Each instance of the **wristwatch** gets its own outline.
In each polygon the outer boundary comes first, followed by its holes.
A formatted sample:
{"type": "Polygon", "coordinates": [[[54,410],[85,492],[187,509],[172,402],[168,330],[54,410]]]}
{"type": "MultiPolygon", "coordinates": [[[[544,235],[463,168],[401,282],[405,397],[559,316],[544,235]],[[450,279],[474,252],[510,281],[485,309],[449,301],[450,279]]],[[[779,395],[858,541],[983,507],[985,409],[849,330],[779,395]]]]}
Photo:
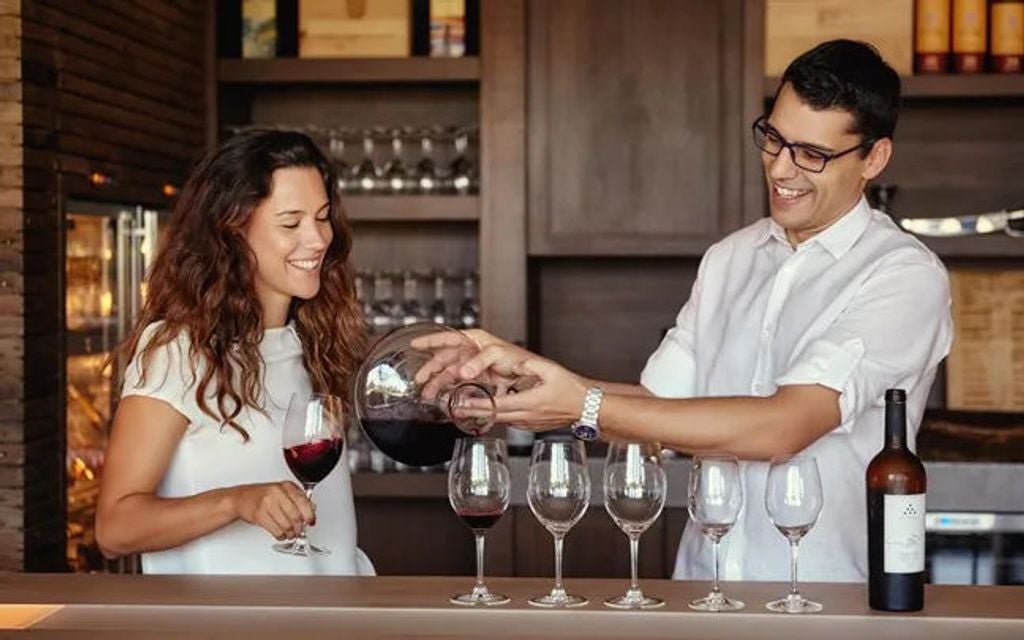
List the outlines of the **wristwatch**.
{"type": "Polygon", "coordinates": [[[585,395],[582,414],[578,420],[571,425],[571,432],[576,438],[586,441],[594,441],[600,437],[600,429],[598,418],[603,398],[603,390],[596,385],[588,389],[585,395]]]}

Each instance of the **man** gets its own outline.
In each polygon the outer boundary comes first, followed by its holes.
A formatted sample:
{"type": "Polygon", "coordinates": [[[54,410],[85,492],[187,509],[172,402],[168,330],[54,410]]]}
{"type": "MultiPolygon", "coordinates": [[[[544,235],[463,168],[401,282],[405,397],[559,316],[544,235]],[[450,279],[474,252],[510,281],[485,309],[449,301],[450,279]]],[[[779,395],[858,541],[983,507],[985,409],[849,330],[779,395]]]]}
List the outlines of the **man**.
{"type": "MultiPolygon", "coordinates": [[[[771,112],[753,124],[753,139],[760,151],[770,197],[770,215],[718,242],[705,253],[690,297],[658,349],[649,358],[638,386],[593,381],[479,331],[470,333],[484,348],[480,356],[463,364],[459,374],[470,378],[486,370],[504,376],[534,376],[540,382],[528,391],[499,398],[499,421],[540,430],[593,421],[602,438],[656,441],[685,453],[728,452],[740,458],[746,498],[743,514],[721,545],[722,577],[727,580],[784,580],[789,577],[786,541],[771,525],[763,502],[768,460],[800,452],[818,459],[825,501],[817,524],[801,543],[801,578],[810,581],[864,581],[867,574],[864,475],[867,464],[883,444],[885,389],[905,388],[912,443],[934,376],[952,341],[948,276],[937,257],[884,214],[871,209],[862,195],[867,182],[882,173],[892,154],[900,86],[898,76],[868,44],[842,40],[825,43],[798,57],[785,72],[771,112]]],[[[713,574],[711,544],[692,523],[687,526],[679,549],[675,578],[706,579],[713,574]]]]}

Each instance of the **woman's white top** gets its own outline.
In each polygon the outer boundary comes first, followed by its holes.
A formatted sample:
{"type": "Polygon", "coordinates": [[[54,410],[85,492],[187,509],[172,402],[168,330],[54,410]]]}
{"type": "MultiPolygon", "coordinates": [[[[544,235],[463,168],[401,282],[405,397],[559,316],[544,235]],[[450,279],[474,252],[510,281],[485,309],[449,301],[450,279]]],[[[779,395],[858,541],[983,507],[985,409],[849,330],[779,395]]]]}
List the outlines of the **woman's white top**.
{"type": "MultiPolygon", "coordinates": [[[[292,392],[310,392],[311,386],[302,361],[302,345],[292,325],[267,330],[259,348],[266,367],[262,401],[267,415],[245,407],[236,420],[250,435],[247,443],[236,430],[200,411],[195,395],[195,386],[205,370],[202,361],[194,378],[189,367],[189,338],[184,333],[152,354],[144,385],[141,381],[142,358],[136,355],[126,368],[122,396],[142,396],[164,401],[190,421],[155,495],[165,498],[186,497],[219,488],[248,484],[296,480],[284,461],[280,432],[292,392]]],[[[292,557],[271,550],[275,540],[266,530],[239,520],[176,548],[141,554],[145,574],[289,574],[374,575],[371,562],[356,546],[356,522],[348,467],[341,463],[317,486],[312,496],[317,508],[317,523],[306,531],[311,542],[329,549],[331,554],[312,557],[292,557]]],[[[150,324],[144,331],[138,351],[147,344],[159,323],[150,324]]],[[[216,411],[215,384],[207,392],[207,404],[216,411]]]]}

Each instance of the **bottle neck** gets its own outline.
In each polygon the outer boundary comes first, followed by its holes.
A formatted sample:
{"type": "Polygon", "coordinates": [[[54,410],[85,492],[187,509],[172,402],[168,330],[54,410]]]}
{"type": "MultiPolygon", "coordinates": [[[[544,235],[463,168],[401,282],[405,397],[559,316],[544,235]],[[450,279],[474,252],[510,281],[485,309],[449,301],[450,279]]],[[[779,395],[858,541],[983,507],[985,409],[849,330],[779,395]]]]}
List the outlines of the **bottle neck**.
{"type": "Polygon", "coordinates": [[[899,402],[888,402],[886,405],[885,417],[886,433],[886,447],[892,449],[905,449],[907,445],[906,442],[906,407],[905,403],[899,402]]]}

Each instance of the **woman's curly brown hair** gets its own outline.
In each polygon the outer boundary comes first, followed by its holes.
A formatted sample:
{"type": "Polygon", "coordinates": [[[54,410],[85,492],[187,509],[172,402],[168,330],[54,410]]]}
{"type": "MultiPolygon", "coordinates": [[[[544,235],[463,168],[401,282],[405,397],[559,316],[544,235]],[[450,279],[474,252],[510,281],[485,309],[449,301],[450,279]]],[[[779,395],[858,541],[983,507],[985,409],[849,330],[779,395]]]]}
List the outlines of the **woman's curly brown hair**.
{"type": "Polygon", "coordinates": [[[256,259],[244,235],[254,209],[270,194],[274,170],[291,167],[310,167],[318,169],[327,192],[333,238],[322,263],[320,292],[310,300],[294,299],[289,313],[302,344],[304,364],[315,392],[335,394],[351,407],[351,383],[366,344],[366,330],[354,289],[351,262],[352,233],[340,202],[333,167],[312,141],[302,133],[271,130],[254,130],[234,136],[198,164],[183,188],[149,279],[147,298],[134,329],[121,348],[126,362],[136,355],[145,328],[153,322],[164,321],[141,349],[143,378],[154,352],[185,332],[189,339],[189,363],[195,385],[201,361],[206,365],[196,387],[196,400],[202,412],[238,431],[248,441],[248,433],[236,421],[244,406],[264,413],[262,392],[264,363],[258,349],[264,333],[261,304],[255,293],[256,259]],[[211,384],[216,391],[216,411],[207,404],[206,395],[211,384]]]}

